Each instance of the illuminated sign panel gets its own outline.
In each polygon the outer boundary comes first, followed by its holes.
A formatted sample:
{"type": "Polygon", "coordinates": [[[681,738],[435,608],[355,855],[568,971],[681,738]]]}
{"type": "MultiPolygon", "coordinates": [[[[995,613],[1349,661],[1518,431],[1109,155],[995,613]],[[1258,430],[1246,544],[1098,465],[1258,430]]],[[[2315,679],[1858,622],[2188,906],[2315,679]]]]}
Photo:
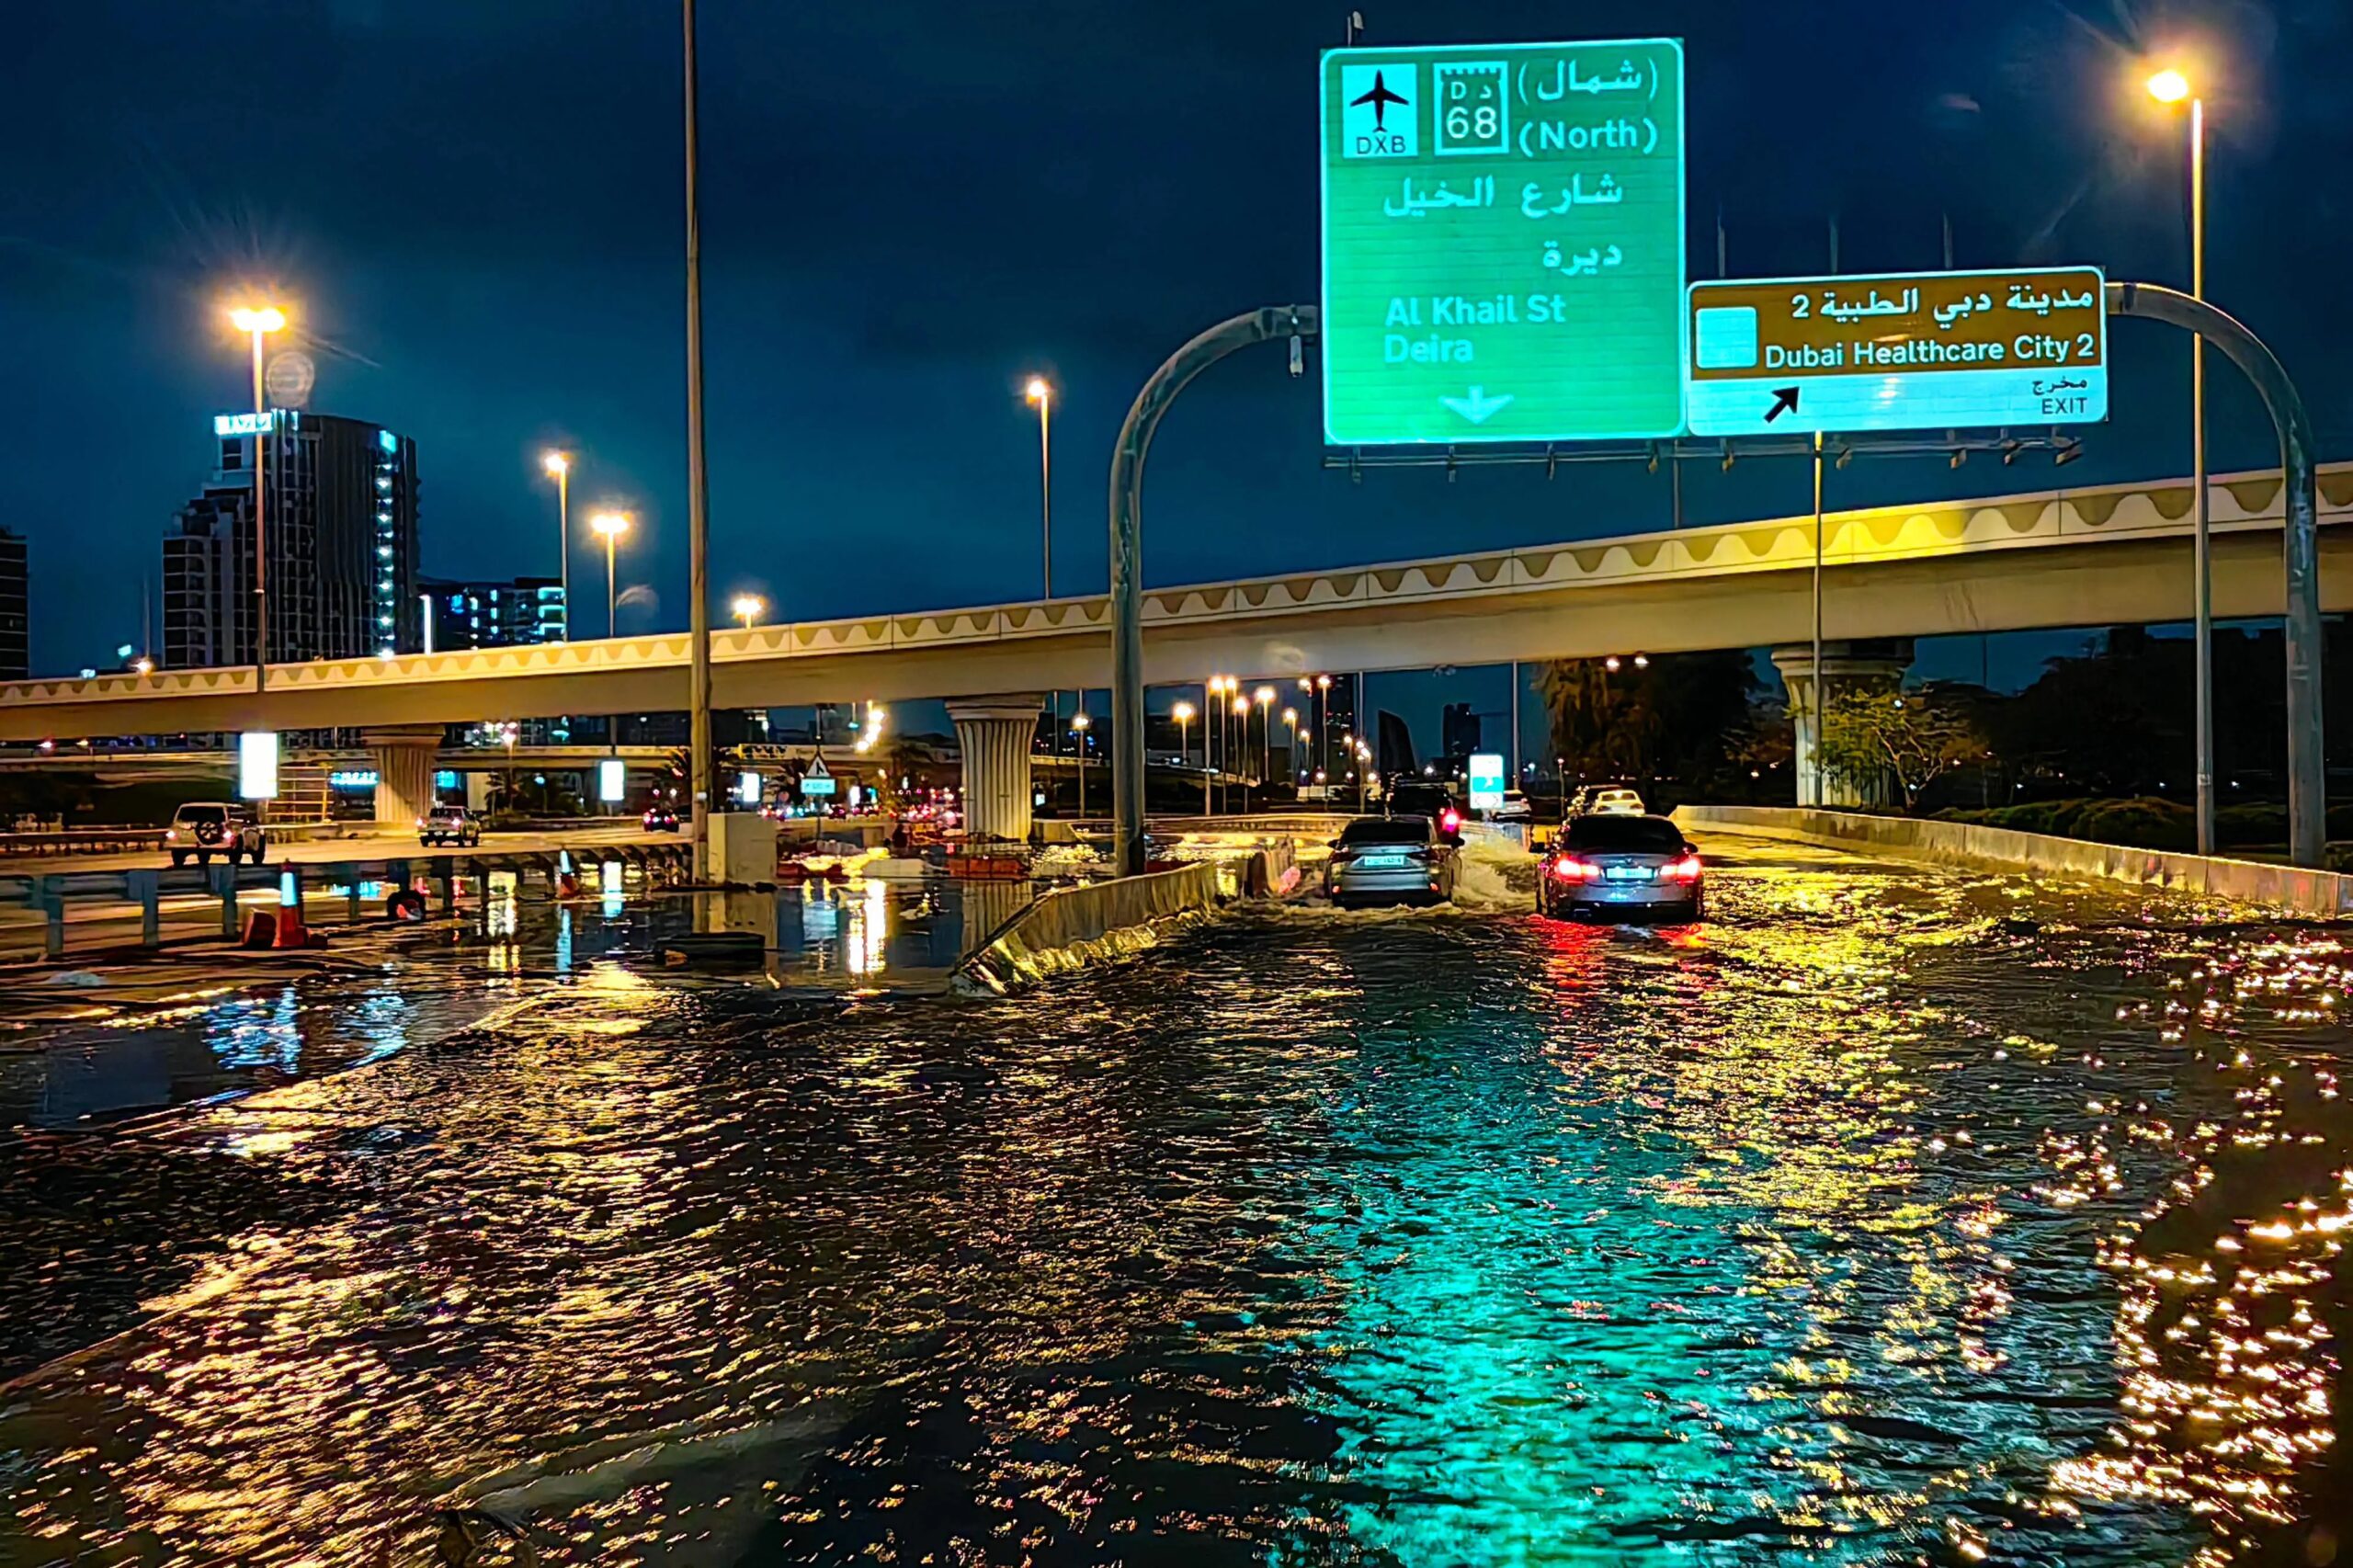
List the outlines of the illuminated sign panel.
{"type": "Polygon", "coordinates": [[[1688,292],[1690,353],[1687,403],[1691,433],[1709,437],[1813,430],[1838,432],[2043,425],[2098,421],[2108,415],[2103,275],[2095,267],[2054,268],[1693,283],[1688,292]]]}
{"type": "Polygon", "coordinates": [[[272,410],[267,413],[253,412],[216,415],[213,423],[217,437],[250,437],[260,434],[279,423],[282,411],[272,410]]]}
{"type": "Polygon", "coordinates": [[[1505,759],[1498,754],[1476,754],[1468,758],[1467,773],[1469,801],[1473,810],[1493,811],[1503,807],[1505,797],[1505,759]]]}
{"type": "Polygon", "coordinates": [[[267,732],[246,732],[238,736],[238,790],[240,798],[248,801],[265,801],[274,799],[278,794],[278,734],[267,732]]]}
{"type": "Polygon", "coordinates": [[[330,786],[337,789],[360,790],[376,788],[380,782],[380,772],[375,769],[347,769],[332,771],[327,778],[330,786]]]}
{"type": "Polygon", "coordinates": [[[606,804],[622,801],[626,796],[626,768],[623,760],[609,757],[599,760],[597,767],[598,800],[606,804]]]}
{"type": "Polygon", "coordinates": [[[1678,40],[1326,51],[1321,62],[1323,304],[1325,438],[1334,445],[1555,441],[1666,437],[1681,430],[1685,267],[1684,62],[1678,40]]]}

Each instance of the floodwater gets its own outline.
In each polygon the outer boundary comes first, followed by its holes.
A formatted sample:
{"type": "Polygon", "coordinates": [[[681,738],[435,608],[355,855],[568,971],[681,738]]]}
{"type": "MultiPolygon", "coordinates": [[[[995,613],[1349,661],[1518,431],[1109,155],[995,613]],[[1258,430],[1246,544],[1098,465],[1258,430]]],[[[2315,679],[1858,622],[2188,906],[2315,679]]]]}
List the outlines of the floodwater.
{"type": "Polygon", "coordinates": [[[1655,930],[1549,926],[1506,906],[1418,915],[1247,912],[1142,956],[1002,999],[688,984],[623,964],[588,963],[349,1070],[132,1123],[32,1131],[0,1148],[1,1563],[1964,1563],[2141,1564],[2327,1560],[2301,1533],[2353,1493],[2333,1444],[2352,1130],[2336,1096],[2353,971],[2338,928],[2245,926],[2182,904],[1754,845],[1719,846],[1707,926],[1655,930]]]}

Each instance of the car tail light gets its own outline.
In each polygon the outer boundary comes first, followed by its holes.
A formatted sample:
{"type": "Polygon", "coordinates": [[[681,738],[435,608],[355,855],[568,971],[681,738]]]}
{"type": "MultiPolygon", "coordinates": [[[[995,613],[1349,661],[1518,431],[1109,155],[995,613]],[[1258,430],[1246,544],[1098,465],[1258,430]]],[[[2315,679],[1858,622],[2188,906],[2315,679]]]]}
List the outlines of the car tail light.
{"type": "Polygon", "coordinates": [[[1461,819],[1459,812],[1449,806],[1442,812],[1440,823],[1444,831],[1450,833],[1458,831],[1461,825],[1461,819]]]}
{"type": "Polygon", "coordinates": [[[1552,876],[1559,880],[1577,881],[1591,880],[1597,874],[1597,868],[1590,862],[1569,856],[1562,856],[1554,860],[1550,868],[1552,876]]]}
{"type": "Polygon", "coordinates": [[[1692,855],[1678,860],[1666,869],[1665,874],[1666,880],[1687,882],[1698,881],[1701,873],[1701,863],[1698,856],[1692,855]]]}

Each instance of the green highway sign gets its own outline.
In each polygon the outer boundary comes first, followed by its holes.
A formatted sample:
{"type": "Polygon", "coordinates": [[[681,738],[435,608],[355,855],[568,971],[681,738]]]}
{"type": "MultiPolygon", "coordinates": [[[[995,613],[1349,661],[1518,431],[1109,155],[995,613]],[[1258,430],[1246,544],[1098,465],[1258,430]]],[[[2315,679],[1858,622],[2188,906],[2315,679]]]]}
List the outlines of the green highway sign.
{"type": "Polygon", "coordinates": [[[1325,440],[1336,446],[1668,437],[1682,430],[1685,313],[1684,67],[1679,40],[1329,51],[1321,59],[1323,310],[1325,440]]]}

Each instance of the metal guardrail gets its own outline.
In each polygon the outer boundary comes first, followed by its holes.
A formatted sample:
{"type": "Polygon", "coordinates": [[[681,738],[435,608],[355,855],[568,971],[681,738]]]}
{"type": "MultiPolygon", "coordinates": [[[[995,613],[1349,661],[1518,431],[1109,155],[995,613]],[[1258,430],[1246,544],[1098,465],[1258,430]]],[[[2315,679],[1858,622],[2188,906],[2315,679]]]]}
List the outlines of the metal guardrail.
{"type": "MultiPolygon", "coordinates": [[[[163,851],[165,827],[119,826],[0,833],[0,858],[163,851]]],[[[367,818],[340,822],[263,823],[272,845],[383,837],[387,825],[367,818]]],[[[559,833],[620,826],[640,821],[635,814],[618,816],[507,819],[485,829],[491,833],[559,833]]]]}
{"type": "Polygon", "coordinates": [[[119,852],[161,848],[165,828],[123,827],[0,833],[0,855],[26,856],[119,852]]]}
{"type": "MultiPolygon", "coordinates": [[[[65,954],[66,907],[74,903],[131,904],[138,907],[142,932],[137,946],[151,949],[161,946],[162,901],[167,897],[211,897],[220,900],[220,937],[232,942],[242,937],[240,895],[250,891],[284,890],[284,879],[291,875],[298,900],[307,889],[343,888],[349,923],[363,919],[364,887],[415,888],[421,883],[438,888],[444,911],[455,906],[458,879],[498,872],[543,871],[553,889],[565,846],[525,851],[399,855],[340,861],[38,873],[0,873],[0,907],[27,907],[42,917],[44,957],[57,960],[65,954]]],[[[683,839],[676,843],[588,844],[570,852],[576,863],[588,864],[616,859],[643,867],[684,858],[688,847],[683,839]]]]}

